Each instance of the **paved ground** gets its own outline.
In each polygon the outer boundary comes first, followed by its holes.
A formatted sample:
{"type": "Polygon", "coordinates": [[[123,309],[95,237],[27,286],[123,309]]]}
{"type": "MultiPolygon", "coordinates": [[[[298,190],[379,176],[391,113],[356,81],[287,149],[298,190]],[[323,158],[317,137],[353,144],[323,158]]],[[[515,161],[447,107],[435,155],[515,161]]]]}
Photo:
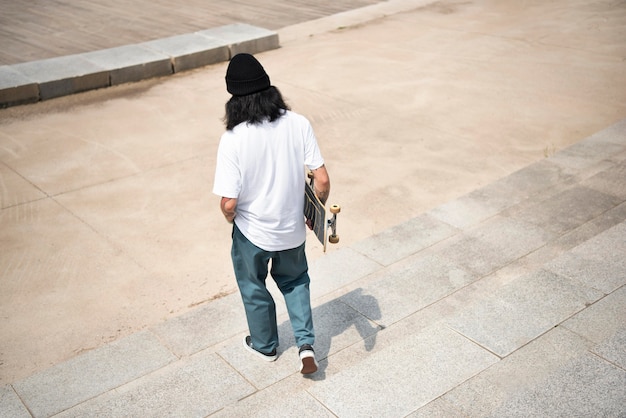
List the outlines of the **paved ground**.
{"type": "Polygon", "coordinates": [[[224,64],[162,79],[6,110],[0,113],[2,196],[1,228],[2,322],[0,416],[297,416],[623,416],[626,412],[625,305],[626,189],[625,9],[620,2],[559,2],[522,6],[500,2],[442,2],[420,9],[412,2],[390,2],[386,7],[414,4],[405,12],[368,22],[381,8],[281,28],[282,49],[260,55],[273,80],[314,123],[334,181],[333,198],[343,205],[341,245],[322,258],[314,244],[309,247],[321,371],[309,380],[298,375],[295,350],[282,304],[280,358],[273,364],[257,362],[239,346],[246,330],[239,298],[229,287],[227,246],[196,231],[229,235],[208,192],[222,103],[224,64]],[[29,358],[18,371],[8,368],[19,360],[18,350],[29,358]],[[226,295],[213,301],[216,285],[226,295]],[[101,333],[100,340],[82,328],[101,333]]]}

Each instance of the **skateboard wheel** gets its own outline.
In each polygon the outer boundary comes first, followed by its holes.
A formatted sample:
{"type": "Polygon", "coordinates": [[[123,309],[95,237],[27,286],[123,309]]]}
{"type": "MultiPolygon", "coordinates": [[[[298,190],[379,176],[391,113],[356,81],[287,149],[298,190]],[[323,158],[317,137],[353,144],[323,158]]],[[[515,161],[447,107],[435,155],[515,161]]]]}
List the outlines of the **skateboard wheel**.
{"type": "Polygon", "coordinates": [[[339,236],[333,234],[328,237],[329,242],[333,244],[335,244],[339,242],[339,236]]]}
{"type": "Polygon", "coordinates": [[[334,205],[330,206],[330,212],[334,214],[340,213],[341,209],[342,208],[338,205],[334,205]]]}

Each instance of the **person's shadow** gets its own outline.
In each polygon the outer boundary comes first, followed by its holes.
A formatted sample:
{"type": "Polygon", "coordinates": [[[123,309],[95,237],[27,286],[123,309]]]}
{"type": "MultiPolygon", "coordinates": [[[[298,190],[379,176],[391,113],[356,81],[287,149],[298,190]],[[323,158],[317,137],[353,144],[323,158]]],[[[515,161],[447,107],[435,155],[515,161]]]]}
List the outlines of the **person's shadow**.
{"type": "MultiPolygon", "coordinates": [[[[363,289],[358,288],[338,298],[313,308],[313,316],[316,339],[314,347],[319,366],[317,373],[304,376],[314,380],[324,380],[331,350],[335,352],[361,341],[366,351],[370,351],[375,347],[377,333],[385,327],[375,322],[381,319],[381,314],[378,302],[375,297],[363,293],[363,289]]],[[[281,342],[278,350],[279,355],[291,347],[296,346],[290,322],[287,320],[279,325],[279,333],[281,342]]]]}

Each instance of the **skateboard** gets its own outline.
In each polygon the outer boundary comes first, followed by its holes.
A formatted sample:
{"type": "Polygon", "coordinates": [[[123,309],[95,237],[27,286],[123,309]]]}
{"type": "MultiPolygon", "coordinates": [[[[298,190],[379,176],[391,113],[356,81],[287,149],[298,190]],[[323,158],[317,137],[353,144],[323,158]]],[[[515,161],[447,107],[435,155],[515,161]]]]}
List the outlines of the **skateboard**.
{"type": "Polygon", "coordinates": [[[333,205],[329,207],[332,218],[326,219],[326,208],[315,194],[314,187],[314,182],[313,173],[308,173],[309,182],[305,182],[304,211],[305,218],[311,222],[311,228],[320,242],[323,246],[323,250],[325,253],[327,241],[334,244],[339,242],[339,237],[336,233],[337,219],[337,215],[341,209],[339,205],[333,205]],[[332,234],[327,234],[330,228],[332,234]]]}

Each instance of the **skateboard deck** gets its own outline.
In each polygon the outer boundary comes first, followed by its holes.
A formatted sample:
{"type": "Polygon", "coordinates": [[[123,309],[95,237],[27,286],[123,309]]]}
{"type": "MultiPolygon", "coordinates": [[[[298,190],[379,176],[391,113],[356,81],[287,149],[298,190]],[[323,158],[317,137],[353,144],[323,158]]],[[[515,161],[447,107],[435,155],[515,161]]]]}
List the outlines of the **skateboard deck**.
{"type": "Polygon", "coordinates": [[[312,187],[309,183],[305,182],[305,194],[304,215],[306,219],[311,221],[311,227],[317,238],[324,247],[324,251],[326,251],[326,235],[327,231],[325,217],[326,219],[326,214],[325,207],[317,197],[312,187]]]}
{"type": "Polygon", "coordinates": [[[310,182],[305,182],[304,209],[304,217],[311,222],[310,226],[317,238],[323,246],[323,251],[326,252],[326,245],[329,240],[332,243],[337,243],[339,238],[336,234],[336,216],[340,209],[336,204],[331,207],[332,218],[326,220],[326,210],[325,206],[316,195],[314,189],[313,177],[309,174],[310,182]],[[332,233],[329,237],[328,230],[330,228],[332,233]]]}

